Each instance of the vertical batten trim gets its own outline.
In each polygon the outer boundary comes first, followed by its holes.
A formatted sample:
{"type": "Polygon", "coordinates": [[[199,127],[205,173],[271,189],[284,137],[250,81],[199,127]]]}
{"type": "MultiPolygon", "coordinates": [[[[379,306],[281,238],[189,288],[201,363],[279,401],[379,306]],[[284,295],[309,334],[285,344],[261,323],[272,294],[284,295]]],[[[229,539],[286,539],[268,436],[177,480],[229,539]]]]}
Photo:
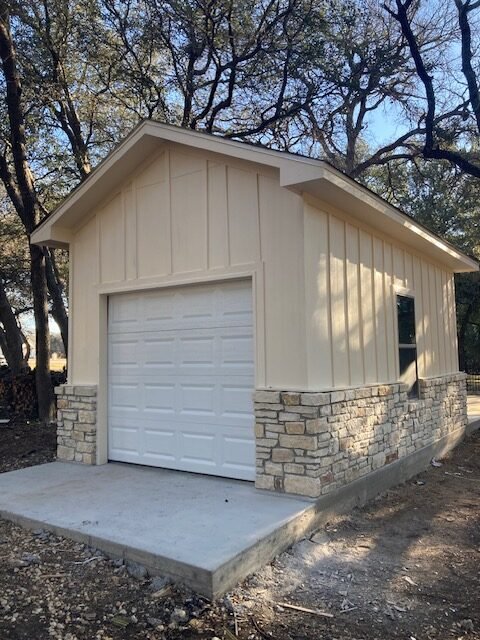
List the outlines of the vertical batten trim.
{"type": "Polygon", "coordinates": [[[68,384],[71,384],[74,379],[74,368],[75,358],[72,358],[73,350],[73,320],[74,298],[74,276],[73,272],[74,252],[74,242],[71,242],[69,246],[69,276],[68,315],[68,345],[67,368],[67,376],[68,384]]]}
{"type": "Polygon", "coordinates": [[[261,204],[260,201],[260,176],[258,172],[256,174],[256,185],[257,207],[257,222],[258,244],[258,249],[259,253],[258,257],[258,261],[262,261],[262,241],[261,232],[260,209],[261,204]]]}
{"type": "MultiPolygon", "coordinates": [[[[382,239],[380,239],[381,243],[382,263],[382,301],[383,309],[385,341],[385,362],[386,366],[387,378],[390,379],[390,368],[389,364],[390,360],[389,351],[389,340],[388,336],[389,332],[388,327],[387,301],[386,292],[386,271],[385,248],[385,241],[382,239]]],[[[412,271],[413,269],[413,262],[412,264],[412,271]]]]}
{"type": "Polygon", "coordinates": [[[226,201],[226,213],[225,211],[226,219],[226,224],[227,240],[226,238],[227,246],[227,265],[231,267],[231,250],[230,227],[230,210],[229,201],[230,197],[229,180],[229,169],[228,165],[224,165],[225,173],[225,179],[226,201]]]}
{"type": "Polygon", "coordinates": [[[369,234],[370,238],[371,252],[371,272],[370,276],[371,282],[371,293],[372,315],[373,337],[373,342],[375,354],[375,363],[376,371],[375,380],[379,382],[379,363],[378,356],[377,325],[377,309],[375,287],[375,255],[374,238],[373,234],[369,234]]]}
{"type": "Polygon", "coordinates": [[[331,366],[330,377],[333,388],[335,385],[335,367],[334,356],[333,341],[332,318],[331,284],[331,243],[330,238],[331,228],[330,221],[331,213],[326,213],[327,237],[327,254],[326,267],[327,301],[328,307],[327,311],[328,325],[328,333],[330,353],[330,360],[331,366]]]}
{"type": "Polygon", "coordinates": [[[172,182],[171,159],[171,150],[168,148],[166,152],[167,154],[167,159],[166,166],[167,170],[168,192],[168,212],[169,226],[170,262],[170,266],[169,273],[172,274],[174,273],[174,267],[173,260],[174,262],[173,251],[173,225],[172,202],[172,182]]]}
{"type": "Polygon", "coordinates": [[[362,280],[361,257],[361,230],[356,226],[358,249],[357,272],[358,284],[358,300],[359,322],[360,345],[362,357],[362,363],[363,383],[366,384],[366,375],[365,352],[364,324],[363,317],[362,299],[363,295],[362,290],[362,280]]]}
{"type": "Polygon", "coordinates": [[[139,246],[138,235],[139,237],[138,228],[138,194],[137,183],[135,179],[132,182],[132,204],[134,208],[133,217],[134,215],[134,222],[135,236],[134,241],[135,263],[135,276],[138,281],[139,275],[139,246]]]}
{"type": "Polygon", "coordinates": [[[103,266],[101,244],[101,217],[100,212],[97,211],[97,215],[95,217],[96,234],[97,244],[96,251],[97,255],[98,273],[98,278],[99,282],[103,283],[103,266]]]}
{"type": "Polygon", "coordinates": [[[397,308],[396,295],[394,287],[396,277],[395,272],[395,261],[394,256],[395,248],[392,243],[392,254],[391,269],[392,277],[391,275],[392,301],[393,314],[394,330],[393,332],[394,336],[394,359],[395,379],[399,380],[400,374],[400,365],[399,361],[398,340],[398,327],[397,308]]]}
{"type": "Polygon", "coordinates": [[[123,281],[127,281],[127,235],[126,214],[125,191],[123,188],[121,191],[121,201],[122,217],[123,239],[123,281]]]}
{"type": "Polygon", "coordinates": [[[448,277],[446,272],[442,270],[441,273],[443,302],[443,321],[444,329],[445,349],[446,357],[448,357],[448,371],[450,374],[453,370],[453,365],[451,348],[452,342],[449,314],[449,302],[447,286],[448,277]]]}
{"type": "Polygon", "coordinates": [[[346,340],[345,339],[347,354],[348,384],[352,384],[351,358],[350,351],[350,339],[349,306],[348,300],[349,294],[348,288],[347,267],[347,223],[342,220],[343,230],[343,275],[344,307],[345,322],[346,340]]]}
{"type": "Polygon", "coordinates": [[[139,275],[139,268],[138,239],[138,211],[136,190],[135,181],[132,185],[132,205],[134,209],[133,213],[134,227],[134,268],[135,278],[138,279],[139,275]]]}
{"type": "Polygon", "coordinates": [[[450,337],[450,353],[451,369],[454,373],[458,368],[458,363],[455,349],[456,339],[456,332],[453,320],[454,319],[456,310],[455,299],[452,299],[452,294],[451,281],[454,276],[450,273],[446,273],[446,286],[448,306],[448,318],[450,337]]]}
{"type": "Polygon", "coordinates": [[[432,373],[429,375],[437,375],[438,367],[438,335],[434,336],[433,323],[436,323],[436,319],[434,318],[435,300],[432,301],[432,293],[431,270],[432,266],[428,263],[426,263],[426,268],[428,284],[429,311],[430,323],[431,347],[431,359],[432,373]]]}
{"type": "Polygon", "coordinates": [[[206,244],[206,253],[205,257],[206,263],[206,271],[210,270],[211,266],[210,253],[210,192],[210,162],[207,158],[206,163],[205,173],[206,189],[206,225],[205,223],[206,236],[205,240],[206,244]]]}

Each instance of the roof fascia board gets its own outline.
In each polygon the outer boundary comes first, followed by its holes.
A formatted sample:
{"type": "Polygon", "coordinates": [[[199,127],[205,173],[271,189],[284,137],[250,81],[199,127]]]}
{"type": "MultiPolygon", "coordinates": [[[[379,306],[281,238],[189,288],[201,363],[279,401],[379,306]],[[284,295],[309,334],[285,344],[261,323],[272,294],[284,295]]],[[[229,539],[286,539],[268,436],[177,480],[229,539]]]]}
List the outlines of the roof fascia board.
{"type": "Polygon", "coordinates": [[[216,136],[146,120],[140,123],[82,183],[63,202],[31,235],[32,243],[45,244],[52,242],[67,242],[68,236],[62,232],[64,240],[55,240],[54,231],[62,218],[62,227],[69,228],[75,226],[83,215],[91,209],[112,190],[114,183],[120,181],[149,154],[159,147],[163,140],[276,168],[280,170],[280,185],[300,193],[304,192],[328,201],[328,195],[332,196],[332,204],[337,206],[341,200],[351,203],[348,210],[353,217],[365,218],[371,225],[382,228],[378,221],[378,214],[382,215],[402,233],[408,232],[435,249],[438,259],[455,265],[455,271],[475,271],[479,269],[478,263],[455,249],[374,194],[323,161],[287,155],[282,152],[263,148],[216,136]]]}
{"type": "Polygon", "coordinates": [[[349,215],[366,223],[371,227],[385,231],[385,226],[389,227],[390,231],[388,235],[394,238],[399,234],[399,239],[406,244],[413,243],[418,250],[423,248],[440,262],[448,264],[456,272],[465,272],[478,271],[480,266],[478,262],[464,254],[426,229],[379,197],[365,189],[330,166],[325,164],[320,170],[318,178],[310,180],[289,182],[285,179],[284,186],[306,194],[327,202],[340,209],[345,208],[349,215]],[[383,217],[384,225],[379,225],[379,215],[383,217]]]}

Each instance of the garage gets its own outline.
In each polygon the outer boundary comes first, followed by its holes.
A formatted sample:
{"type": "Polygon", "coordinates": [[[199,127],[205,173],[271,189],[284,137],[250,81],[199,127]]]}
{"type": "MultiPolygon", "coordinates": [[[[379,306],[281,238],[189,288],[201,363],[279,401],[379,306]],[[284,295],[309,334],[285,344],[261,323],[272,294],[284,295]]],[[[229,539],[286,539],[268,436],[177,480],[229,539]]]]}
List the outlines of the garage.
{"type": "Polygon", "coordinates": [[[252,294],[251,281],[234,281],[215,284],[177,287],[109,296],[108,310],[108,456],[110,460],[251,480],[255,479],[255,456],[253,407],[254,373],[252,294]]]}
{"type": "Polygon", "coordinates": [[[256,489],[319,498],[376,473],[391,477],[391,464],[412,470],[413,459],[430,459],[441,449],[423,450],[461,437],[466,423],[466,385],[458,363],[454,273],[478,271],[478,264],[326,163],[146,120],[32,233],[33,243],[70,249],[69,308],[70,312],[68,384],[58,388],[58,460],[93,465],[106,464],[109,460],[255,481],[256,489]]]}

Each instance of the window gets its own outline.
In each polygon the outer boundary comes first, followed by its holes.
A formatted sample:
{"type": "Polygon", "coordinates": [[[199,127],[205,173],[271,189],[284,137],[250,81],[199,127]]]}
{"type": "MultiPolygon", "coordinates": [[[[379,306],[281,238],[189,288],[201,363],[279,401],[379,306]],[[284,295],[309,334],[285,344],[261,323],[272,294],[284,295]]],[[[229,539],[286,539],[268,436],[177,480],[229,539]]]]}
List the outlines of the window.
{"type": "Polygon", "coordinates": [[[399,348],[400,380],[408,385],[408,393],[409,397],[418,397],[418,392],[417,346],[416,343],[415,320],[415,311],[414,298],[409,296],[397,295],[398,342],[399,348]]]}

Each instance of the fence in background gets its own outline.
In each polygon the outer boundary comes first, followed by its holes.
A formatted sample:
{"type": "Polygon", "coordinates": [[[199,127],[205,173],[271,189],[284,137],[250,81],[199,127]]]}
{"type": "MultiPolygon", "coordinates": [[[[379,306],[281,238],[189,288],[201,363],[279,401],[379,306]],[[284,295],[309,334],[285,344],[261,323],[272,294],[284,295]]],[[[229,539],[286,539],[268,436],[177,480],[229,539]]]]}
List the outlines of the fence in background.
{"type": "Polygon", "coordinates": [[[467,374],[467,394],[472,395],[480,395],[480,374],[467,374]]]}

